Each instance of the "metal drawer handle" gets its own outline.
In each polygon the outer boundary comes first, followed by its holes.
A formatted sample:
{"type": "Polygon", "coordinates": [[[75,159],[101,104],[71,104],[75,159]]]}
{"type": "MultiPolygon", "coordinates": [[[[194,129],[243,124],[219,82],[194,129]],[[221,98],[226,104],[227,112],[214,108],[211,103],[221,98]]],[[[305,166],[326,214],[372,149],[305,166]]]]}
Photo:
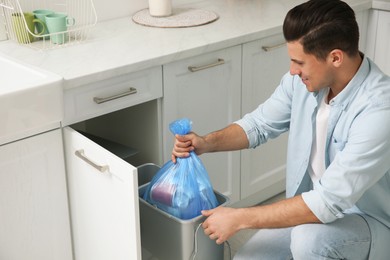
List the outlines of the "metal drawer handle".
{"type": "Polygon", "coordinates": [[[282,47],[287,43],[285,42],[271,46],[262,46],[262,49],[266,52],[273,51],[271,50],[277,49],[282,47]]]}
{"type": "Polygon", "coordinates": [[[91,160],[87,157],[85,156],[84,149],[80,149],[75,151],[75,155],[80,158],[87,163],[93,167],[101,172],[104,172],[109,170],[109,166],[107,165],[98,165],[91,160]]]}
{"type": "Polygon", "coordinates": [[[211,67],[222,65],[225,63],[224,59],[219,58],[217,62],[211,64],[200,66],[189,66],[188,69],[189,71],[194,72],[201,70],[210,68],[211,67]]]}
{"type": "Polygon", "coordinates": [[[93,99],[95,103],[99,104],[110,101],[116,99],[126,96],[130,95],[135,94],[137,93],[137,89],[132,87],[130,87],[129,91],[115,95],[107,97],[94,97],[93,99]]]}

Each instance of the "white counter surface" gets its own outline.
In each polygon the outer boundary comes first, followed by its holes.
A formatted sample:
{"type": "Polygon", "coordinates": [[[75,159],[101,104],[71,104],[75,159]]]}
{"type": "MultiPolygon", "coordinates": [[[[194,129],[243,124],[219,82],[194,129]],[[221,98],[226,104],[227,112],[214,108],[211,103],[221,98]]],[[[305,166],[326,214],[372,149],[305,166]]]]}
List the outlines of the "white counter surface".
{"type": "MultiPolygon", "coordinates": [[[[174,5],[174,8],[198,8],[214,11],[220,16],[218,20],[212,23],[202,26],[187,28],[154,28],[135,24],[130,17],[121,18],[97,24],[92,30],[89,40],[79,44],[51,50],[37,50],[8,41],[0,42],[0,52],[27,63],[57,74],[65,79],[65,88],[71,88],[150,67],[169,63],[174,61],[265,37],[280,32],[285,15],[292,7],[303,2],[302,0],[215,0],[195,1],[187,0],[174,5]]],[[[374,7],[381,9],[390,9],[390,0],[375,1],[367,0],[347,0],[356,12],[374,7]]]]}

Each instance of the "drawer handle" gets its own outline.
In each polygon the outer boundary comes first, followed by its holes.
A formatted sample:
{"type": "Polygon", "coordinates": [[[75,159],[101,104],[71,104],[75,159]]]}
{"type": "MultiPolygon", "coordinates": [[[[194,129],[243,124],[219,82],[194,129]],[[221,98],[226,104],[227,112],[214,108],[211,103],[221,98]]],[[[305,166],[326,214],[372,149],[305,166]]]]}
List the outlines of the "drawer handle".
{"type": "Polygon", "coordinates": [[[210,68],[211,67],[222,65],[225,63],[224,59],[219,58],[217,62],[211,64],[200,66],[189,66],[188,69],[189,71],[194,72],[201,70],[210,68]]]}
{"type": "Polygon", "coordinates": [[[287,43],[285,42],[271,46],[262,46],[262,49],[266,52],[268,52],[282,47],[287,43]]]}
{"type": "Polygon", "coordinates": [[[94,97],[93,99],[95,103],[99,104],[110,101],[116,99],[126,96],[138,93],[136,88],[130,87],[130,89],[128,91],[115,95],[107,97],[94,97]]]}
{"type": "Polygon", "coordinates": [[[93,167],[101,172],[104,172],[109,170],[109,166],[107,165],[98,165],[91,160],[87,157],[86,157],[83,149],[80,149],[75,151],[75,155],[80,158],[87,163],[93,167]]]}

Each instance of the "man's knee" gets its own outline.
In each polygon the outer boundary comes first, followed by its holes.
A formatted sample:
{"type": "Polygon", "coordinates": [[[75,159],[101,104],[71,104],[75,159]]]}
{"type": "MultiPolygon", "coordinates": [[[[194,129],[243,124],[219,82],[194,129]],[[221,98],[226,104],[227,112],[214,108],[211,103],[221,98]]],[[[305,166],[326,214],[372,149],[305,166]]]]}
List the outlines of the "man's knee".
{"type": "Polygon", "coordinates": [[[308,256],[312,256],[314,254],[319,254],[323,244],[321,241],[323,237],[317,229],[313,228],[313,225],[321,225],[319,224],[310,224],[306,225],[300,225],[293,228],[291,234],[291,243],[290,248],[294,259],[307,259],[308,256]]]}
{"type": "Polygon", "coordinates": [[[329,224],[305,224],[294,227],[291,232],[291,241],[290,248],[295,260],[296,259],[317,259],[321,257],[329,259],[367,259],[370,250],[371,236],[369,228],[366,221],[358,215],[346,215],[345,217],[337,220],[329,224]]]}

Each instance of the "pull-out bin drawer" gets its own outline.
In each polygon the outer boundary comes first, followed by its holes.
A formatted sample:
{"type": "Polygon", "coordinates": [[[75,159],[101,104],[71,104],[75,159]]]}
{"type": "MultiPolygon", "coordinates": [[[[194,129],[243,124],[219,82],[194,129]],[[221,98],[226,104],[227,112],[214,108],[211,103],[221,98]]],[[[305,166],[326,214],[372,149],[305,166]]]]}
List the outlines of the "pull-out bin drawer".
{"type": "MultiPolygon", "coordinates": [[[[143,259],[150,259],[167,260],[200,259],[198,260],[223,260],[224,254],[224,246],[216,244],[214,240],[209,239],[204,233],[201,225],[205,217],[200,216],[187,220],[183,220],[175,217],[155,207],[148,203],[143,199],[143,195],[146,189],[148,184],[153,176],[159,169],[158,165],[150,164],[145,164],[138,167],[139,193],[140,220],[141,226],[141,242],[143,259]]],[[[220,205],[226,205],[228,202],[228,198],[221,194],[215,191],[215,194],[220,205]]]]}

